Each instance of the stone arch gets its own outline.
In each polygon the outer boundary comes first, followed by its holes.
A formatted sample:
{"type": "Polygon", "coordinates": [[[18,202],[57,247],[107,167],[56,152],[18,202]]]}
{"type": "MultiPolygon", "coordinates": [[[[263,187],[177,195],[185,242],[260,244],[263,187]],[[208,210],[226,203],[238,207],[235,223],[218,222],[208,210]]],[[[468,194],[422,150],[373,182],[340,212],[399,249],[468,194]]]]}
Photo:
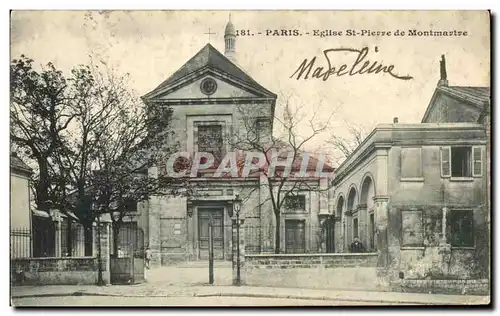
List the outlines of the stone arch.
{"type": "Polygon", "coordinates": [[[373,177],[371,173],[367,172],[363,177],[360,186],[360,194],[359,203],[362,204],[366,205],[368,209],[373,206],[373,198],[375,195],[375,183],[373,179],[373,177]]]}
{"type": "Polygon", "coordinates": [[[357,190],[355,186],[356,185],[351,185],[348,191],[347,202],[347,211],[351,211],[353,210],[357,207],[358,203],[358,197],[357,190]]]}
{"type": "Polygon", "coordinates": [[[345,200],[342,194],[340,194],[337,199],[336,208],[335,217],[340,218],[341,218],[342,214],[343,214],[345,205],[345,200]]]}

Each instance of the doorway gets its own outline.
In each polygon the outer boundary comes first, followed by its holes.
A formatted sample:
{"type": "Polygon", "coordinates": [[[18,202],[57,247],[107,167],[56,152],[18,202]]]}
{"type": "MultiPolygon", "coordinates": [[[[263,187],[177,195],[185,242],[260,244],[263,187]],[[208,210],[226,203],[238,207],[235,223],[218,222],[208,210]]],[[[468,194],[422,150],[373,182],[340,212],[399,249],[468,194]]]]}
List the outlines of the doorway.
{"type": "Polygon", "coordinates": [[[209,225],[212,225],[214,259],[216,260],[220,260],[224,259],[224,224],[223,207],[217,207],[215,208],[198,208],[198,227],[199,249],[199,258],[205,260],[209,260],[209,225]]]}
{"type": "Polygon", "coordinates": [[[305,220],[285,220],[285,244],[286,248],[285,249],[286,253],[305,253],[305,220]]]}

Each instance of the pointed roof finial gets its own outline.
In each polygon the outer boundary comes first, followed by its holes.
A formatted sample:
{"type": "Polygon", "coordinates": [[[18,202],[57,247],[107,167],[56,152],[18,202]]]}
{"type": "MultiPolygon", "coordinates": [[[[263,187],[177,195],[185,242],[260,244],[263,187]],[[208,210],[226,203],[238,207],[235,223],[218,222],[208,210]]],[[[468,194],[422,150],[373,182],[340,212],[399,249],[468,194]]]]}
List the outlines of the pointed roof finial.
{"type": "Polygon", "coordinates": [[[441,55],[440,66],[440,79],[438,83],[439,86],[448,86],[447,73],[446,69],[446,65],[445,54],[441,55]]]}
{"type": "Polygon", "coordinates": [[[441,77],[440,79],[445,80],[447,79],[446,64],[445,56],[444,53],[441,57],[440,65],[440,69],[441,77]]]}
{"type": "Polygon", "coordinates": [[[226,23],[225,33],[225,37],[229,35],[234,36],[236,35],[234,25],[232,23],[231,18],[231,14],[229,14],[229,19],[227,25],[226,23]]]}

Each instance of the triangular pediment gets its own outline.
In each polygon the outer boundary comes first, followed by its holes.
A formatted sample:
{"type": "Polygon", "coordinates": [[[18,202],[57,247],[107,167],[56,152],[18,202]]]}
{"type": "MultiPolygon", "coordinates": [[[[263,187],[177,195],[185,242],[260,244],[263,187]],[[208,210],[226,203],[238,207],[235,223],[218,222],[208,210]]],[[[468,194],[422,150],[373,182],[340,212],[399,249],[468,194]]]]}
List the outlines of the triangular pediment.
{"type": "Polygon", "coordinates": [[[444,86],[438,86],[433,95],[422,120],[422,123],[446,123],[469,122],[477,122],[486,105],[489,101],[490,88],[486,87],[474,87],[444,86]]]}
{"type": "Polygon", "coordinates": [[[144,98],[157,100],[162,99],[197,98],[207,98],[200,90],[200,81],[207,77],[213,78],[217,83],[217,91],[209,97],[220,98],[243,97],[276,98],[276,95],[263,87],[254,80],[242,69],[218,51],[212,45],[208,44],[196,54],[173,74],[152,91],[145,95],[144,98]]]}

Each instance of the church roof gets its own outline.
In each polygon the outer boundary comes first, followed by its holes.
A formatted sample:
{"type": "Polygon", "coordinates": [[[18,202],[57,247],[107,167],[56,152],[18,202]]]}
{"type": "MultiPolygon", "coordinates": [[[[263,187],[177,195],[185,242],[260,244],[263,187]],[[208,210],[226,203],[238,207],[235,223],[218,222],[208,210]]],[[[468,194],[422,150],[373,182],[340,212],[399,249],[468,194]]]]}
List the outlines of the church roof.
{"type": "Polygon", "coordinates": [[[156,88],[148,94],[154,93],[196,71],[206,67],[219,70],[229,75],[230,76],[240,80],[254,88],[274,95],[273,93],[263,87],[254,80],[241,69],[210,44],[207,44],[196,54],[179,69],[156,88]]]}
{"type": "Polygon", "coordinates": [[[228,22],[225,28],[225,36],[230,35],[236,35],[234,26],[231,21],[228,21],[228,22]]]}
{"type": "Polygon", "coordinates": [[[22,159],[18,157],[17,153],[11,153],[10,159],[10,163],[11,169],[27,173],[32,173],[32,170],[22,159]]]}
{"type": "Polygon", "coordinates": [[[426,122],[434,106],[435,106],[437,97],[441,94],[445,94],[462,101],[471,104],[476,107],[477,111],[481,113],[485,110],[485,104],[489,104],[490,100],[490,87],[457,86],[453,86],[439,85],[435,90],[430,102],[422,119],[422,123],[426,122]]]}
{"type": "Polygon", "coordinates": [[[490,87],[481,87],[459,86],[440,86],[439,89],[452,95],[463,100],[468,101],[477,105],[481,108],[483,107],[485,102],[489,102],[490,98],[490,87]]]}

